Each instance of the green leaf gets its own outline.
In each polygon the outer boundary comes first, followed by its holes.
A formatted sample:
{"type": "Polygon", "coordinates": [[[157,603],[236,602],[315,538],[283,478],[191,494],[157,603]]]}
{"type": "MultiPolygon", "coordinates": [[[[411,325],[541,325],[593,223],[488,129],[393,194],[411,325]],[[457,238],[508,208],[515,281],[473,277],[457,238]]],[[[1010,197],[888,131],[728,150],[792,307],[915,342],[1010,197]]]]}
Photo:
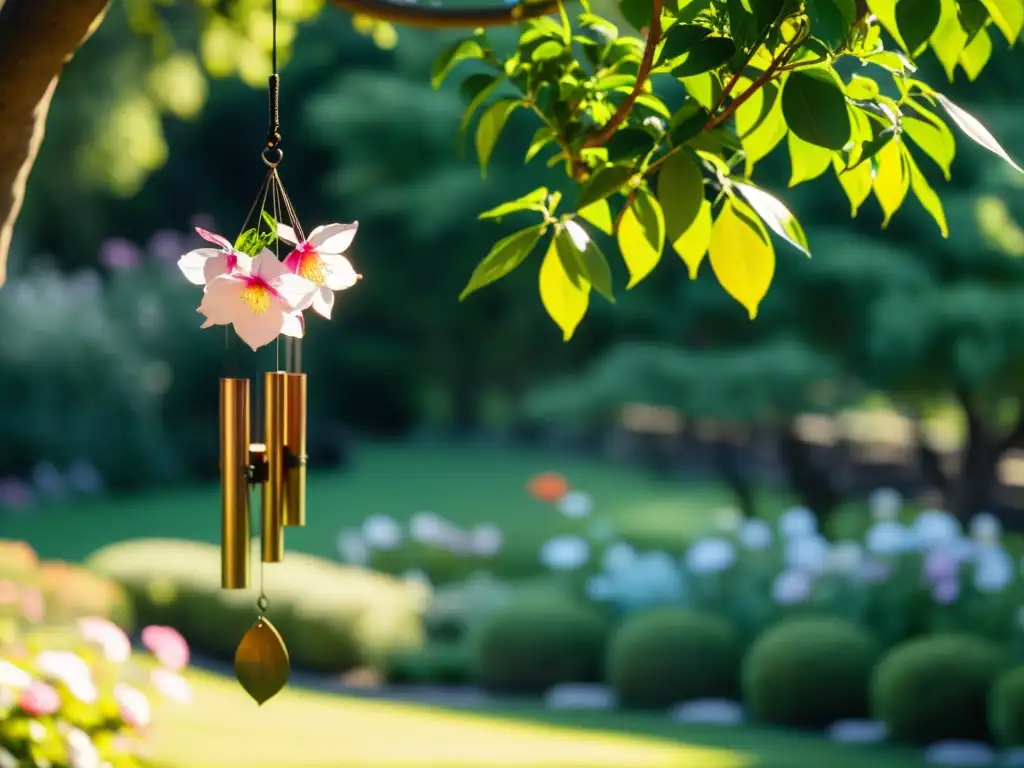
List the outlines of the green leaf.
{"type": "Polygon", "coordinates": [[[547,228],[547,224],[540,224],[514,232],[496,243],[487,255],[475,268],[466,286],[458,297],[461,302],[469,295],[479,289],[494,282],[508,274],[525,261],[547,228]]]}
{"type": "Polygon", "coordinates": [[[908,47],[902,38],[897,20],[897,0],[868,0],[867,3],[869,9],[877,18],[883,27],[905,51],[908,47]]]}
{"type": "Polygon", "coordinates": [[[654,148],[656,140],[650,132],[642,128],[632,127],[625,127],[616,131],[606,145],[609,159],[615,161],[633,160],[646,155],[654,148]]]}
{"type": "Polygon", "coordinates": [[[781,98],[783,114],[790,131],[808,143],[834,150],[842,149],[850,139],[852,127],[842,84],[830,69],[815,67],[791,71],[783,84],[781,98]]]}
{"type": "Polygon", "coordinates": [[[936,222],[943,238],[948,238],[948,225],[942,204],[938,195],[929,184],[917,165],[907,146],[901,144],[901,149],[909,176],[911,189],[923,207],[932,217],[936,222]]]}
{"type": "Polygon", "coordinates": [[[517,99],[504,99],[489,106],[482,115],[478,124],[475,139],[476,149],[482,177],[486,178],[486,170],[495,145],[510,115],[516,108],[523,106],[523,102],[517,99]]]}
{"type": "Polygon", "coordinates": [[[773,278],[775,265],[775,254],[769,237],[762,224],[748,207],[739,200],[727,198],[714,222],[709,248],[710,263],[717,279],[726,292],[747,309],[750,319],[756,318],[759,305],[766,294],[773,278]]]}
{"type": "Polygon", "coordinates": [[[715,36],[710,36],[711,30],[704,26],[693,24],[676,24],[669,29],[661,47],[659,63],[670,63],[673,67],[672,74],[677,77],[688,77],[707,72],[724,64],[736,54],[736,45],[730,38],[715,36]]]}
{"type": "Polygon", "coordinates": [[[792,187],[820,176],[828,169],[832,156],[832,152],[819,146],[806,142],[790,131],[787,138],[791,164],[791,174],[788,186],[792,187]]]}
{"type": "Polygon", "coordinates": [[[591,285],[597,292],[610,302],[615,303],[612,287],[612,277],[610,267],[606,257],[583,227],[571,218],[563,222],[563,227],[556,235],[556,246],[565,271],[577,286],[582,288],[584,283],[591,285]],[[572,269],[576,270],[578,277],[574,277],[572,269]]]}
{"type": "Polygon", "coordinates": [[[857,100],[870,101],[874,100],[879,94],[879,86],[877,82],[870,78],[854,74],[846,87],[846,93],[849,98],[857,100]]]}
{"type": "Polygon", "coordinates": [[[947,126],[940,121],[934,122],[905,115],[902,119],[903,135],[907,136],[926,154],[935,162],[942,171],[947,181],[951,178],[950,168],[955,156],[956,145],[952,133],[947,126]]]}
{"type": "Polygon", "coordinates": [[[866,200],[871,193],[873,180],[872,171],[870,163],[860,164],[851,169],[846,169],[845,165],[840,157],[834,155],[832,163],[838,180],[850,203],[851,209],[851,217],[855,217],[860,207],[866,200]]]}
{"type": "Polygon", "coordinates": [[[849,38],[856,15],[856,8],[854,0],[808,0],[806,8],[810,24],[810,34],[822,42],[832,51],[840,49],[845,41],[849,38]]]}
{"type": "Polygon", "coordinates": [[[507,214],[527,211],[546,212],[546,203],[549,193],[548,187],[541,187],[512,201],[505,202],[489,210],[479,214],[478,219],[500,219],[507,214]]]}
{"type": "Polygon", "coordinates": [[[651,272],[660,260],[665,244],[665,221],[661,207],[655,197],[645,187],[638,187],[636,196],[631,205],[623,212],[617,235],[620,251],[630,276],[627,290],[633,287],[651,272]]]}
{"type": "Polygon", "coordinates": [[[1017,171],[1024,172],[1022,168],[1010,158],[1008,154],[989,131],[972,115],[955,104],[942,94],[936,92],[935,96],[958,127],[970,138],[981,146],[1000,157],[1017,171]]]}
{"type": "MultiPolygon", "coordinates": [[[[783,115],[779,89],[773,82],[758,90],[757,94],[763,94],[762,111],[768,105],[763,117],[753,128],[741,133],[741,141],[745,154],[746,175],[750,176],[756,163],[772,152],[786,136],[788,129],[783,115]]],[[[740,110],[737,110],[737,127],[741,126],[740,110]]]]}
{"type": "Polygon", "coordinates": [[[678,152],[667,159],[659,174],[657,195],[663,211],[668,241],[687,266],[691,279],[695,278],[708,246],[711,230],[711,207],[705,196],[702,171],[696,162],[686,153],[678,152]]]}
{"type": "Polygon", "coordinates": [[[635,104],[650,110],[657,115],[666,119],[671,119],[671,112],[662,100],[652,94],[642,93],[637,96],[635,104]]]}
{"type": "Polygon", "coordinates": [[[734,181],[733,186],[741,195],[767,226],[779,236],[809,257],[810,253],[807,239],[801,224],[787,207],[777,198],[756,186],[740,181],[734,181]]]}
{"type": "Polygon", "coordinates": [[[717,80],[711,72],[680,79],[687,92],[698,104],[706,110],[711,109],[717,97],[717,80]]]}
{"type": "Polygon", "coordinates": [[[1014,45],[1024,27],[1024,4],[1019,0],[981,0],[991,17],[993,22],[1001,31],[1010,45],[1014,45]]]}
{"type": "Polygon", "coordinates": [[[543,147],[555,140],[556,134],[554,130],[547,125],[543,125],[537,129],[532,138],[525,156],[525,162],[530,162],[543,147]]]}
{"type": "Polygon", "coordinates": [[[941,12],[939,22],[930,40],[931,47],[944,70],[948,80],[952,82],[955,69],[959,61],[960,55],[968,40],[968,36],[961,24],[958,11],[958,2],[954,0],[941,0],[941,12]]]}
{"type": "Polygon", "coordinates": [[[989,61],[993,48],[991,38],[986,30],[982,28],[960,54],[959,63],[970,80],[974,82],[989,61]]]}
{"type": "Polygon", "coordinates": [[[590,284],[583,280],[576,284],[566,272],[558,253],[557,234],[551,241],[543,260],[539,273],[539,293],[544,308],[562,331],[564,341],[569,341],[585,315],[589,305],[590,284]]]}
{"type": "Polygon", "coordinates": [[[504,79],[502,74],[487,74],[479,73],[468,76],[460,85],[460,90],[463,97],[467,102],[467,107],[460,122],[459,133],[464,134],[468,127],[473,116],[482,104],[494,92],[504,79]]]}
{"type": "Polygon", "coordinates": [[[576,209],[582,209],[597,201],[606,199],[612,194],[621,190],[633,176],[633,171],[631,167],[620,165],[610,165],[600,169],[581,187],[576,209]]]}
{"type": "Polygon", "coordinates": [[[261,213],[261,219],[266,223],[269,228],[269,232],[276,238],[277,227],[278,223],[268,211],[264,210],[261,213]]]}
{"type": "Polygon", "coordinates": [[[901,148],[902,141],[895,139],[884,146],[877,155],[877,167],[872,186],[884,216],[881,227],[885,229],[893,216],[903,203],[909,190],[910,179],[901,148]]]}
{"type": "Polygon", "coordinates": [[[631,26],[638,31],[649,25],[652,14],[652,0],[618,0],[619,10],[622,15],[631,26]]]}
{"type": "Polygon", "coordinates": [[[917,56],[928,42],[938,25],[941,13],[941,0],[898,0],[895,11],[897,25],[906,49],[911,56],[917,56]]]}
{"type": "Polygon", "coordinates": [[[613,221],[609,204],[606,200],[599,200],[577,211],[578,216],[584,219],[604,234],[611,235],[613,232],[613,221]]]}
{"type": "Polygon", "coordinates": [[[530,57],[532,61],[539,62],[548,61],[559,57],[566,53],[567,47],[562,42],[555,40],[547,40],[535,48],[530,57]]]}
{"type": "Polygon", "coordinates": [[[476,60],[483,59],[486,53],[482,46],[473,38],[466,38],[452,44],[443,50],[434,61],[431,77],[432,86],[437,89],[457,63],[466,60],[476,60]]]}

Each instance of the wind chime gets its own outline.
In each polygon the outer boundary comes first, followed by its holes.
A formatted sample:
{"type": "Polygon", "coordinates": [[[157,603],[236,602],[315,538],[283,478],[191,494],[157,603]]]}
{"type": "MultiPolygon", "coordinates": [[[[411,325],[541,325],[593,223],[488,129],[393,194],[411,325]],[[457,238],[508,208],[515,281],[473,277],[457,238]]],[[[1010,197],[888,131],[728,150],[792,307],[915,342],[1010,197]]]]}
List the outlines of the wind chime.
{"type": "Polygon", "coordinates": [[[277,342],[277,369],[263,374],[261,388],[257,378],[255,403],[251,397],[250,379],[231,373],[220,381],[219,420],[222,530],[221,588],[231,590],[250,588],[250,491],[260,489],[259,592],[256,621],[239,642],[235,657],[236,678],[260,706],[284,687],[291,671],[287,648],[279,632],[265,615],[269,604],[263,585],[263,564],[283,561],[285,527],[306,525],[307,375],[302,371],[301,342],[305,328],[303,313],[307,308],[329,319],[335,291],[350,288],[360,277],[342,254],[353,241],[358,223],[318,226],[306,238],[277,171],[284,156],[280,146],[279,95],[280,79],[277,70],[277,0],[272,0],[272,71],[268,86],[270,121],[267,142],[260,156],[268,171],[235,243],[198,227],[199,236],[220,248],[204,248],[186,253],[178,262],[188,281],[204,286],[204,297],[197,311],[206,318],[201,327],[225,326],[225,352],[231,352],[229,325],[252,350],[277,342]],[[280,336],[285,336],[285,366],[281,367],[280,336]],[[292,247],[282,260],[281,242],[292,247]]]}

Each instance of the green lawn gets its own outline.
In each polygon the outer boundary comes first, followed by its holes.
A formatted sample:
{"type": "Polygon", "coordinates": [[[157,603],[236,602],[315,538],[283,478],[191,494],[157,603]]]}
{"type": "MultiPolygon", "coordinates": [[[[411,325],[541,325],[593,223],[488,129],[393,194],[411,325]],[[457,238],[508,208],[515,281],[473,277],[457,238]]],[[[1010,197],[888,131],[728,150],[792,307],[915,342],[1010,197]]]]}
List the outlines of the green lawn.
{"type": "MultiPolygon", "coordinates": [[[[502,528],[511,547],[534,558],[538,544],[552,534],[584,525],[564,520],[551,506],[535,501],[524,491],[527,480],[540,470],[562,471],[574,487],[593,495],[596,515],[614,520],[624,534],[640,543],[682,547],[686,539],[706,529],[713,511],[731,503],[727,490],[709,485],[686,485],[608,463],[538,453],[469,447],[371,446],[359,449],[352,469],[345,473],[311,473],[308,483],[308,523],[305,528],[287,530],[287,547],[292,550],[334,558],[336,533],[376,513],[404,520],[420,510],[430,510],[462,525],[491,521],[502,528]]],[[[220,533],[218,485],[45,506],[35,514],[5,519],[4,537],[28,540],[43,557],[79,561],[106,544],[126,539],[159,537],[217,541],[220,533]]],[[[765,514],[775,514],[785,501],[776,494],[764,494],[765,514]]]]}
{"type": "Polygon", "coordinates": [[[663,716],[602,713],[551,713],[532,704],[471,713],[428,706],[359,699],[288,688],[260,709],[230,680],[201,672],[192,672],[194,703],[187,707],[170,707],[161,712],[153,733],[152,764],[161,768],[272,768],[284,765],[318,768],[656,768],[912,768],[923,765],[916,754],[893,749],[834,745],[822,739],[761,730],[674,725],[663,716]]]}

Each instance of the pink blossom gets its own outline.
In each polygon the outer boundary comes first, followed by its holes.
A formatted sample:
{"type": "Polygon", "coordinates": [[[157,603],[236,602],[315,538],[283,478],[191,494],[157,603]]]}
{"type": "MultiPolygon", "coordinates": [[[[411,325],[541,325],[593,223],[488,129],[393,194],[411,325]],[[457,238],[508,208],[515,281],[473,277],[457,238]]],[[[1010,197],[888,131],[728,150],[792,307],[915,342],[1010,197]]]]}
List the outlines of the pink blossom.
{"type": "Polygon", "coordinates": [[[28,589],[23,593],[20,606],[22,615],[25,620],[31,623],[38,623],[45,617],[45,600],[41,592],[37,589],[28,589]]]}
{"type": "Polygon", "coordinates": [[[120,717],[132,728],[143,728],[151,722],[151,708],[147,698],[141,691],[125,683],[118,683],[114,689],[114,697],[118,705],[120,717]]]}
{"type": "Polygon", "coordinates": [[[18,602],[20,595],[20,589],[17,583],[8,579],[2,579],[0,582],[0,605],[14,604],[18,602]]]}
{"type": "Polygon", "coordinates": [[[21,691],[18,700],[18,705],[29,715],[35,717],[51,715],[60,708],[60,697],[56,689],[46,683],[35,681],[21,691]]]}
{"type": "Polygon", "coordinates": [[[99,645],[106,660],[116,663],[122,663],[128,660],[131,654],[131,644],[129,639],[122,629],[109,620],[99,617],[87,617],[79,620],[78,625],[79,632],[85,640],[99,645]]]}
{"type": "Polygon", "coordinates": [[[186,704],[191,700],[191,689],[185,678],[176,672],[158,667],[151,672],[151,684],[166,698],[177,703],[186,704]]]}
{"type": "Polygon", "coordinates": [[[196,233],[209,243],[219,246],[219,249],[211,248],[202,248],[191,251],[181,256],[178,262],[179,268],[189,282],[198,285],[207,285],[217,277],[238,272],[248,274],[251,270],[251,257],[234,249],[232,243],[222,236],[196,226],[196,233]]]}
{"type": "Polygon", "coordinates": [[[170,670],[177,671],[187,667],[190,657],[188,644],[179,632],[171,627],[165,626],[151,625],[143,629],[141,636],[143,645],[150,650],[162,665],[170,670]]]}
{"type": "Polygon", "coordinates": [[[342,255],[352,243],[357,232],[358,222],[347,224],[337,223],[316,227],[306,239],[301,239],[291,227],[278,223],[277,234],[282,242],[294,245],[293,250],[284,258],[284,266],[290,271],[313,283],[319,289],[312,299],[312,309],[325,318],[330,318],[334,300],[334,292],[352,287],[361,278],[347,258],[342,255]]]}

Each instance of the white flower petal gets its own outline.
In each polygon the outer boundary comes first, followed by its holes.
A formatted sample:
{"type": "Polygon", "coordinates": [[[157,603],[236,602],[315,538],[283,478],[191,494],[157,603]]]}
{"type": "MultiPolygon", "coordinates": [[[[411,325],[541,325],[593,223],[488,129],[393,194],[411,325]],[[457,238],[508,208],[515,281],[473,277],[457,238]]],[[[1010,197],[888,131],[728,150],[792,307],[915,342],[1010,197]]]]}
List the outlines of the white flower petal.
{"type": "Polygon", "coordinates": [[[345,290],[355,285],[360,278],[350,261],[346,258],[337,254],[321,253],[320,257],[327,268],[327,273],[324,284],[333,291],[345,290]]]}
{"type": "Polygon", "coordinates": [[[286,316],[281,330],[281,334],[294,338],[303,338],[304,332],[304,321],[300,312],[286,316]]]}
{"type": "Polygon", "coordinates": [[[288,306],[290,312],[302,311],[310,307],[319,290],[318,286],[302,277],[285,271],[269,282],[279,294],[284,303],[288,306]]]}
{"type": "Polygon", "coordinates": [[[242,302],[242,293],[245,287],[244,280],[225,275],[215,279],[208,284],[198,311],[206,317],[208,321],[202,326],[217,325],[226,325],[232,323],[235,317],[247,311],[242,302]]]}
{"type": "Polygon", "coordinates": [[[292,227],[278,222],[277,227],[277,236],[280,241],[293,245],[296,245],[299,241],[297,235],[292,227]]]}
{"type": "Polygon", "coordinates": [[[182,255],[178,261],[178,267],[189,282],[198,285],[205,285],[207,281],[205,274],[206,266],[210,260],[219,254],[223,255],[223,251],[209,248],[201,248],[182,255]]]}
{"type": "Polygon", "coordinates": [[[258,313],[247,311],[236,313],[233,319],[233,326],[238,336],[255,351],[275,340],[282,332],[286,324],[286,318],[292,314],[281,311],[281,306],[272,304],[266,311],[258,313]]]}
{"type": "Polygon", "coordinates": [[[313,310],[325,318],[330,320],[334,299],[334,293],[329,287],[320,287],[313,297],[311,306],[313,310]]]}
{"type": "Polygon", "coordinates": [[[282,275],[287,274],[288,270],[277,258],[273,252],[268,249],[265,249],[253,258],[251,266],[252,274],[260,277],[269,282],[273,281],[282,275]]]}
{"type": "Polygon", "coordinates": [[[311,232],[307,240],[319,253],[340,254],[346,251],[353,241],[358,227],[358,221],[350,224],[331,224],[318,227],[311,232]]]}

